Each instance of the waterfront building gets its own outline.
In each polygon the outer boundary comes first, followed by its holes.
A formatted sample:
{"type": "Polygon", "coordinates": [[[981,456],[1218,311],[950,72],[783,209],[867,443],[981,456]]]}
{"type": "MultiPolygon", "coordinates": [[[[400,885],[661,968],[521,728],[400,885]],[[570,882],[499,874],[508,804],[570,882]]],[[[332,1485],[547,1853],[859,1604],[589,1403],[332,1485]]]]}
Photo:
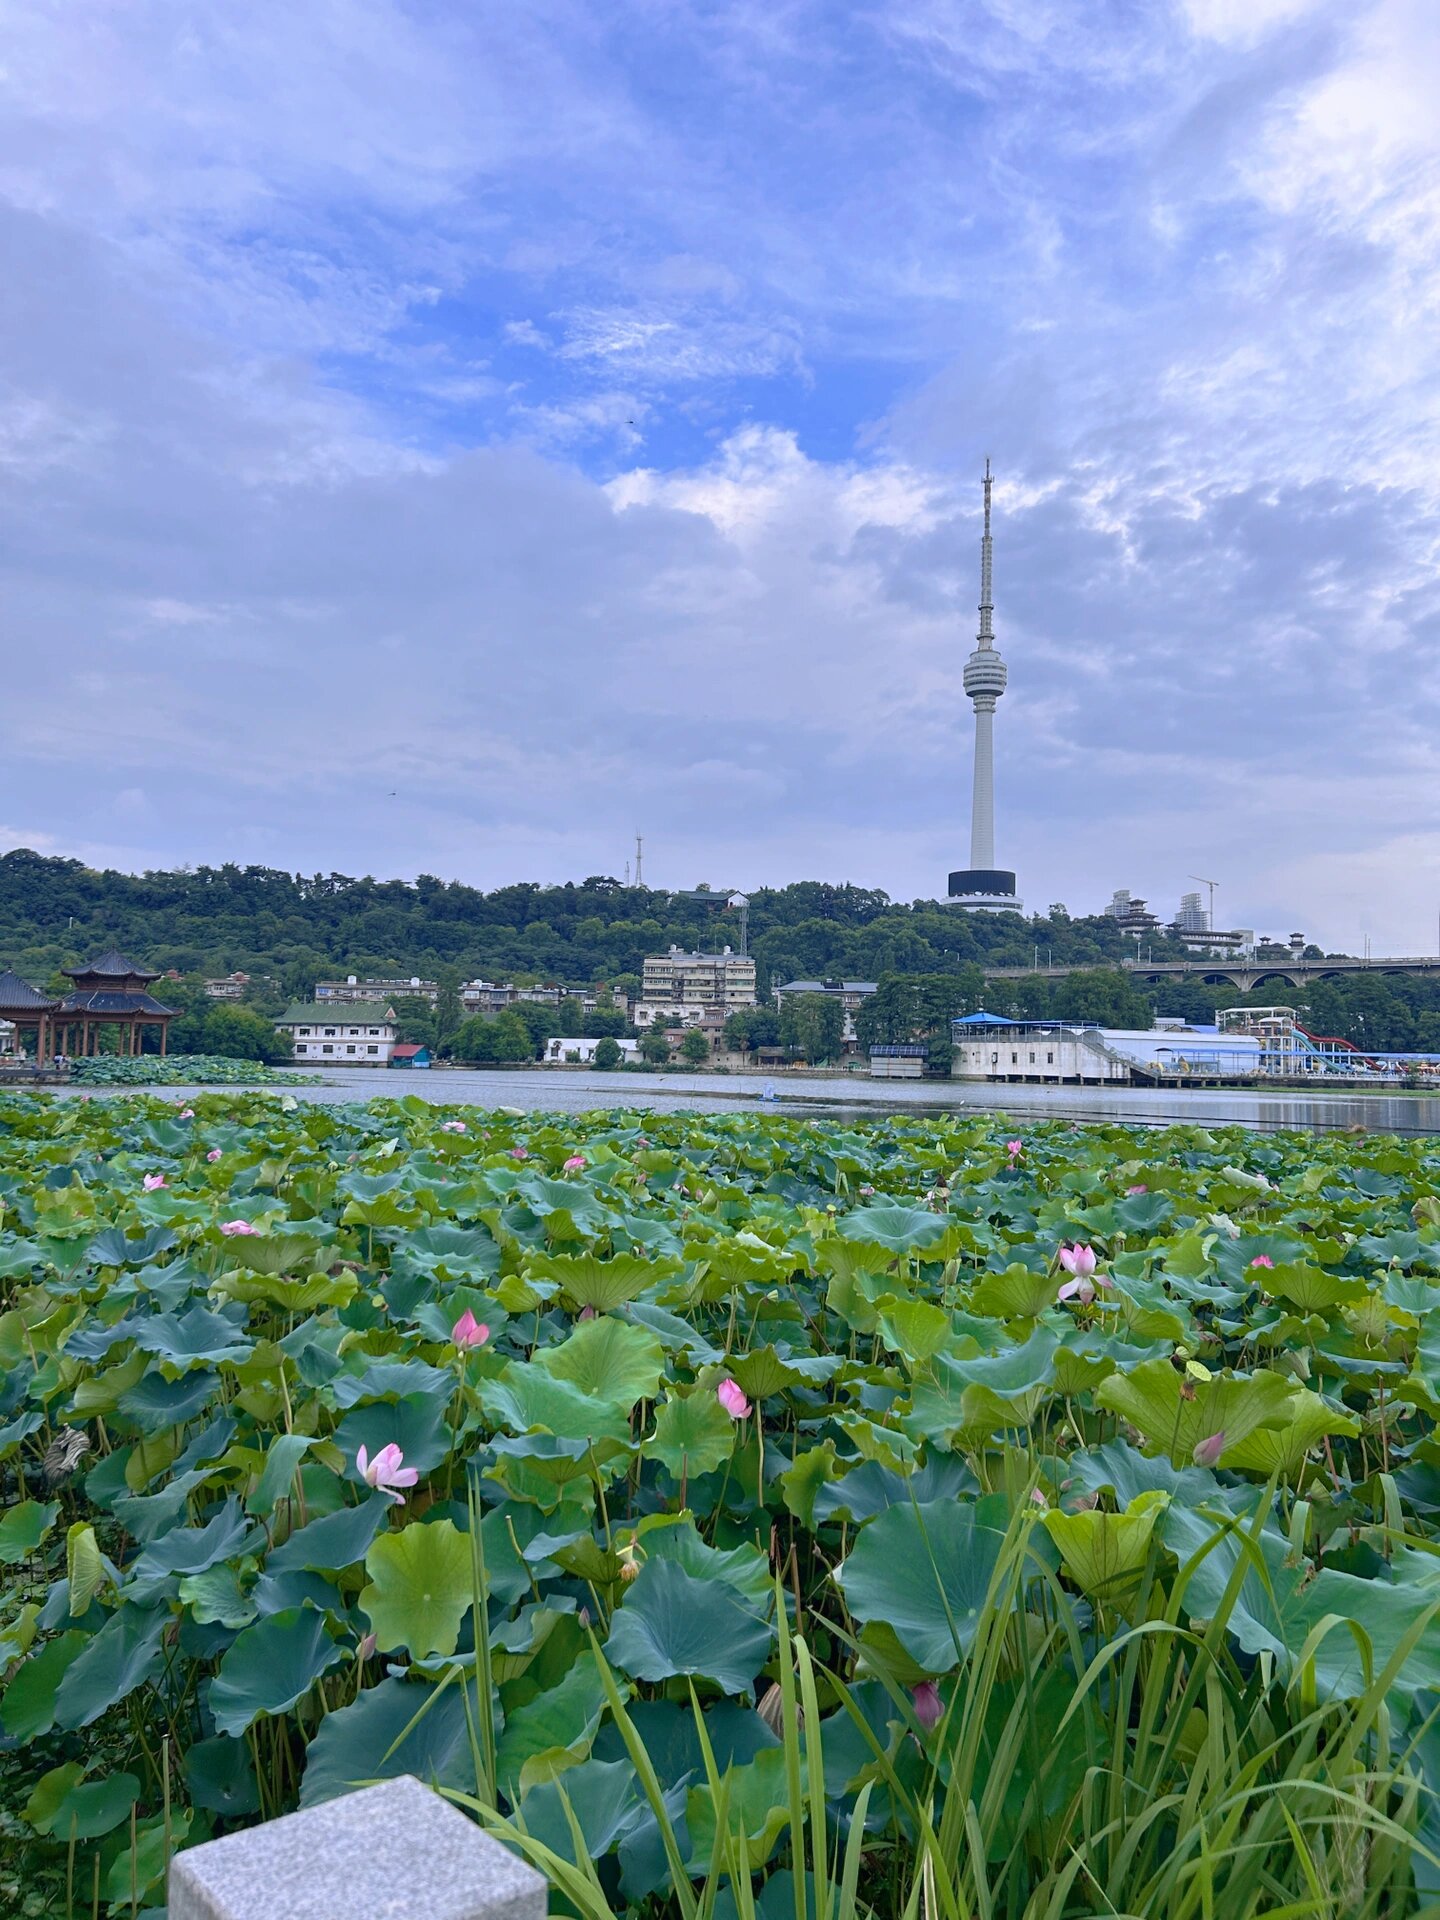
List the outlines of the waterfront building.
{"type": "Polygon", "coordinates": [[[923,1077],[929,1050],[922,1044],[898,1043],[873,1046],[869,1052],[869,1070],[871,1078],[898,1079],[919,1079],[923,1077]]]}
{"type": "MultiPolygon", "coordinates": [[[[542,1058],[546,1064],[592,1065],[601,1040],[600,1036],[593,1038],[556,1036],[545,1040],[542,1058]]],[[[632,1038],[616,1038],[616,1044],[624,1061],[633,1061],[641,1058],[639,1041],[632,1038]]]]}
{"type": "Polygon", "coordinates": [[[389,1067],[400,1069],[429,1069],[432,1064],[430,1048],[416,1043],[396,1043],[391,1049],[389,1067]]]}
{"type": "Polygon", "coordinates": [[[1170,1025],[1144,1030],[1127,1030],[1052,1021],[1009,1020],[987,1012],[957,1018],[952,1024],[954,1077],[977,1080],[1093,1085],[1226,1080],[1256,1076],[1262,1072],[1262,1042],[1249,1035],[1224,1033],[1215,1028],[1170,1025]]]}
{"type": "Polygon", "coordinates": [[[725,946],[719,953],[690,952],[673,945],[665,955],[647,956],[643,962],[642,989],[632,1014],[636,1027],[649,1027],[658,1019],[681,1028],[693,1025],[721,1025],[731,1012],[756,1005],[756,972],[754,958],[725,946]]]}
{"type": "Polygon", "coordinates": [[[995,867],[994,816],[993,725],[997,702],[1007,687],[1007,668],[994,644],[991,512],[992,476],[987,457],[983,486],[983,514],[980,619],[976,645],[963,670],[963,688],[972,705],[975,725],[972,798],[970,866],[948,874],[948,904],[970,910],[1023,912],[1023,903],[1015,896],[1016,873],[995,867]]]}
{"type": "Polygon", "coordinates": [[[368,1065],[389,1064],[397,1041],[394,1010],[384,1005],[311,1003],[294,1005],[274,1023],[291,1038],[295,1062],[322,1062],[329,1065],[368,1065]]]}

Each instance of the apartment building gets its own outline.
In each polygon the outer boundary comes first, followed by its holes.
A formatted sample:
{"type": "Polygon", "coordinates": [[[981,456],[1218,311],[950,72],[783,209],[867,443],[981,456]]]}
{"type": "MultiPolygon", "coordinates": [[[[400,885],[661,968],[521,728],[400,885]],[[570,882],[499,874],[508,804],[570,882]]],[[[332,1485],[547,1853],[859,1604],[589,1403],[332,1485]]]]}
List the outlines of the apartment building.
{"type": "Polygon", "coordinates": [[[666,954],[644,958],[641,993],[632,1014],[636,1027],[649,1027],[657,1017],[677,1027],[722,1022],[731,1012],[756,1005],[756,973],[754,959],[727,946],[717,953],[689,952],[672,945],[666,954]]]}

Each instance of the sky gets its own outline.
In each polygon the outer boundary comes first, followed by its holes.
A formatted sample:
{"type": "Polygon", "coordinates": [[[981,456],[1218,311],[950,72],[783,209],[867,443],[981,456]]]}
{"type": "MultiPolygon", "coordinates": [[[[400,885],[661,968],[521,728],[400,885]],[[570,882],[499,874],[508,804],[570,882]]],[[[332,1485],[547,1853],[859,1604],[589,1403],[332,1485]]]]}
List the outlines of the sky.
{"type": "Polygon", "coordinates": [[[1433,953],[1440,938],[1440,6],[1429,0],[633,0],[481,8],[448,0],[251,0],[236,8],[173,0],[0,0],[0,841],[133,870],[235,860],[301,871],[553,882],[622,872],[640,830],[651,885],[749,887],[818,878],[934,898],[968,857],[971,719],[959,680],[977,625],[980,471],[994,461],[996,633],[1011,675],[996,721],[997,851],[1029,907],[1095,911],[1122,885],[1168,915],[1200,875],[1217,881],[1217,921],[1354,951],[1433,953]]]}

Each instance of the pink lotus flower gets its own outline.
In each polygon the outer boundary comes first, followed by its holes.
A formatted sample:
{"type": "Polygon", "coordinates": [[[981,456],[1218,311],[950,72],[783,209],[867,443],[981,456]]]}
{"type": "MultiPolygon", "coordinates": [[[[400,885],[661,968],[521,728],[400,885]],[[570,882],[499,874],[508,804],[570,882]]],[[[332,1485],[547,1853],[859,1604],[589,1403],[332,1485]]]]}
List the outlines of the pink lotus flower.
{"type": "Polygon", "coordinates": [[[356,1653],[357,1661],[362,1663],[371,1657],[375,1653],[377,1642],[376,1635],[373,1631],[364,1635],[357,1646],[356,1653]]]}
{"type": "Polygon", "coordinates": [[[1088,1245],[1077,1243],[1072,1246],[1061,1246],[1058,1256],[1060,1266],[1072,1276],[1087,1277],[1094,1273],[1096,1266],[1096,1256],[1093,1248],[1088,1245]]]}
{"type": "Polygon", "coordinates": [[[1249,1266],[1253,1268],[1273,1269],[1275,1263],[1271,1257],[1261,1253],[1250,1261],[1249,1266]]]}
{"type": "Polygon", "coordinates": [[[566,1173],[573,1173],[584,1169],[587,1164],[585,1157],[578,1154],[573,1154],[564,1161],[562,1171],[566,1173]]]}
{"type": "Polygon", "coordinates": [[[456,1135],[464,1135],[467,1131],[467,1124],[461,1119],[451,1119],[440,1124],[439,1130],[456,1135]]]}
{"type": "Polygon", "coordinates": [[[489,1325],[477,1321],[472,1311],[467,1308],[453,1325],[451,1333],[452,1340],[458,1349],[479,1348],[490,1338],[489,1325]]]}
{"type": "Polygon", "coordinates": [[[1089,1277],[1075,1277],[1061,1284],[1057,1291],[1057,1300],[1064,1302],[1074,1300],[1083,1305],[1090,1305],[1096,1297],[1096,1285],[1089,1277]]]}
{"type": "Polygon", "coordinates": [[[213,1163],[219,1160],[222,1156],[221,1150],[217,1147],[208,1151],[206,1155],[207,1162],[213,1163]]]}
{"type": "Polygon", "coordinates": [[[580,1312],[578,1316],[579,1321],[592,1321],[597,1317],[595,1308],[591,1305],[586,1305],[580,1312]]]}
{"type": "Polygon", "coordinates": [[[717,1397],[721,1405],[733,1420],[738,1421],[745,1418],[751,1412],[751,1404],[738,1383],[728,1377],[717,1386],[717,1397]]]}
{"type": "Polygon", "coordinates": [[[166,1180],[164,1174],[149,1174],[144,1176],[142,1182],[143,1190],[147,1192],[155,1191],[166,1187],[166,1180]]]}
{"type": "Polygon", "coordinates": [[[874,1185],[862,1184],[857,1190],[858,1197],[865,1199],[873,1197],[875,1192],[874,1185]]]}
{"type": "Polygon", "coordinates": [[[1148,1187],[1144,1184],[1135,1184],[1125,1188],[1126,1197],[1132,1197],[1142,1195],[1148,1192],[1148,1187]]]}
{"type": "Polygon", "coordinates": [[[518,1160],[523,1160],[529,1157],[527,1151],[524,1147],[516,1146],[509,1150],[510,1156],[518,1160]]]}
{"type": "Polygon", "coordinates": [[[1048,1510],[1048,1502],[1044,1493],[1038,1487],[1031,1490],[1030,1499],[1037,1507],[1043,1510],[1048,1510]]]}
{"type": "Polygon", "coordinates": [[[1018,1158],[1023,1153],[1023,1141],[1019,1139],[1012,1139],[1006,1143],[1006,1151],[1012,1161],[1018,1158]]]}
{"type": "Polygon", "coordinates": [[[371,1461],[363,1444],[357,1450],[356,1467],[363,1481],[374,1488],[391,1493],[398,1504],[405,1504],[403,1495],[397,1489],[416,1485],[419,1477],[417,1470],[403,1467],[403,1451],[393,1442],[385,1445],[371,1461]]]}
{"type": "Polygon", "coordinates": [[[178,1118],[181,1120],[193,1120],[195,1116],[192,1109],[186,1108],[179,1113],[178,1118]]]}
{"type": "Polygon", "coordinates": [[[920,1683],[912,1689],[912,1702],[916,1718],[926,1731],[933,1729],[943,1716],[944,1708],[935,1682],[928,1680],[920,1683]]]}
{"type": "Polygon", "coordinates": [[[1212,1468],[1217,1464],[1226,1446],[1226,1435],[1224,1429],[1200,1441],[1193,1449],[1192,1460],[1197,1467],[1212,1468]]]}
{"type": "Polygon", "coordinates": [[[259,1234],[259,1229],[247,1220],[241,1219],[236,1219],[220,1224],[219,1230],[221,1234],[228,1237],[243,1236],[254,1236],[259,1234]]]}

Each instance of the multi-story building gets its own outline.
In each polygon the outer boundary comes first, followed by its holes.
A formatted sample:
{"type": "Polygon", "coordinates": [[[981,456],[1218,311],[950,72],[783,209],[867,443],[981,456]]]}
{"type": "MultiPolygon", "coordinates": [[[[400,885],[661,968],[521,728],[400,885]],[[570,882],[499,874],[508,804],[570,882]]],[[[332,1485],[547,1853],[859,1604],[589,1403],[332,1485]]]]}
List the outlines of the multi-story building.
{"type": "Polygon", "coordinates": [[[1158,930],[1160,923],[1157,916],[1148,909],[1147,902],[1142,898],[1132,895],[1129,889],[1117,889],[1105,911],[1106,915],[1116,920],[1125,932],[1152,932],[1158,930]]]}
{"type": "Polygon", "coordinates": [[[389,1065],[396,1041],[395,1015],[392,1009],[382,1003],[327,1004],[319,1002],[292,1006],[275,1024],[291,1036],[294,1060],[337,1065],[389,1065]]]}
{"type": "Polygon", "coordinates": [[[756,1005],[756,972],[754,959],[727,946],[718,953],[689,952],[672,945],[666,954],[644,958],[641,992],[632,1016],[637,1027],[652,1025],[656,1018],[679,1027],[723,1021],[731,1012],[756,1005]]]}
{"type": "Polygon", "coordinates": [[[572,987],[551,983],[525,987],[476,979],[464,984],[460,990],[461,1005],[466,1015],[496,1013],[520,1001],[556,1007],[568,1001],[576,1002],[583,1012],[591,1012],[605,1006],[626,1013],[628,1004],[624,994],[612,994],[606,987],[572,987]]]}
{"type": "Polygon", "coordinates": [[[871,981],[831,979],[827,980],[794,980],[775,987],[773,993],[777,1006],[782,1008],[786,999],[815,994],[828,999],[839,999],[844,1014],[843,1039],[847,1048],[854,1048],[857,1039],[855,1017],[864,1000],[876,992],[878,983],[871,981]]]}
{"type": "Polygon", "coordinates": [[[243,999],[244,993],[251,980],[251,975],[238,970],[224,977],[206,979],[203,984],[203,992],[208,999],[224,1002],[237,1002],[243,999]]]}
{"type": "Polygon", "coordinates": [[[322,981],[315,985],[315,1001],[347,1004],[391,1002],[399,998],[423,999],[433,1005],[439,998],[439,983],[417,977],[362,980],[352,974],[342,981],[322,981]]]}

